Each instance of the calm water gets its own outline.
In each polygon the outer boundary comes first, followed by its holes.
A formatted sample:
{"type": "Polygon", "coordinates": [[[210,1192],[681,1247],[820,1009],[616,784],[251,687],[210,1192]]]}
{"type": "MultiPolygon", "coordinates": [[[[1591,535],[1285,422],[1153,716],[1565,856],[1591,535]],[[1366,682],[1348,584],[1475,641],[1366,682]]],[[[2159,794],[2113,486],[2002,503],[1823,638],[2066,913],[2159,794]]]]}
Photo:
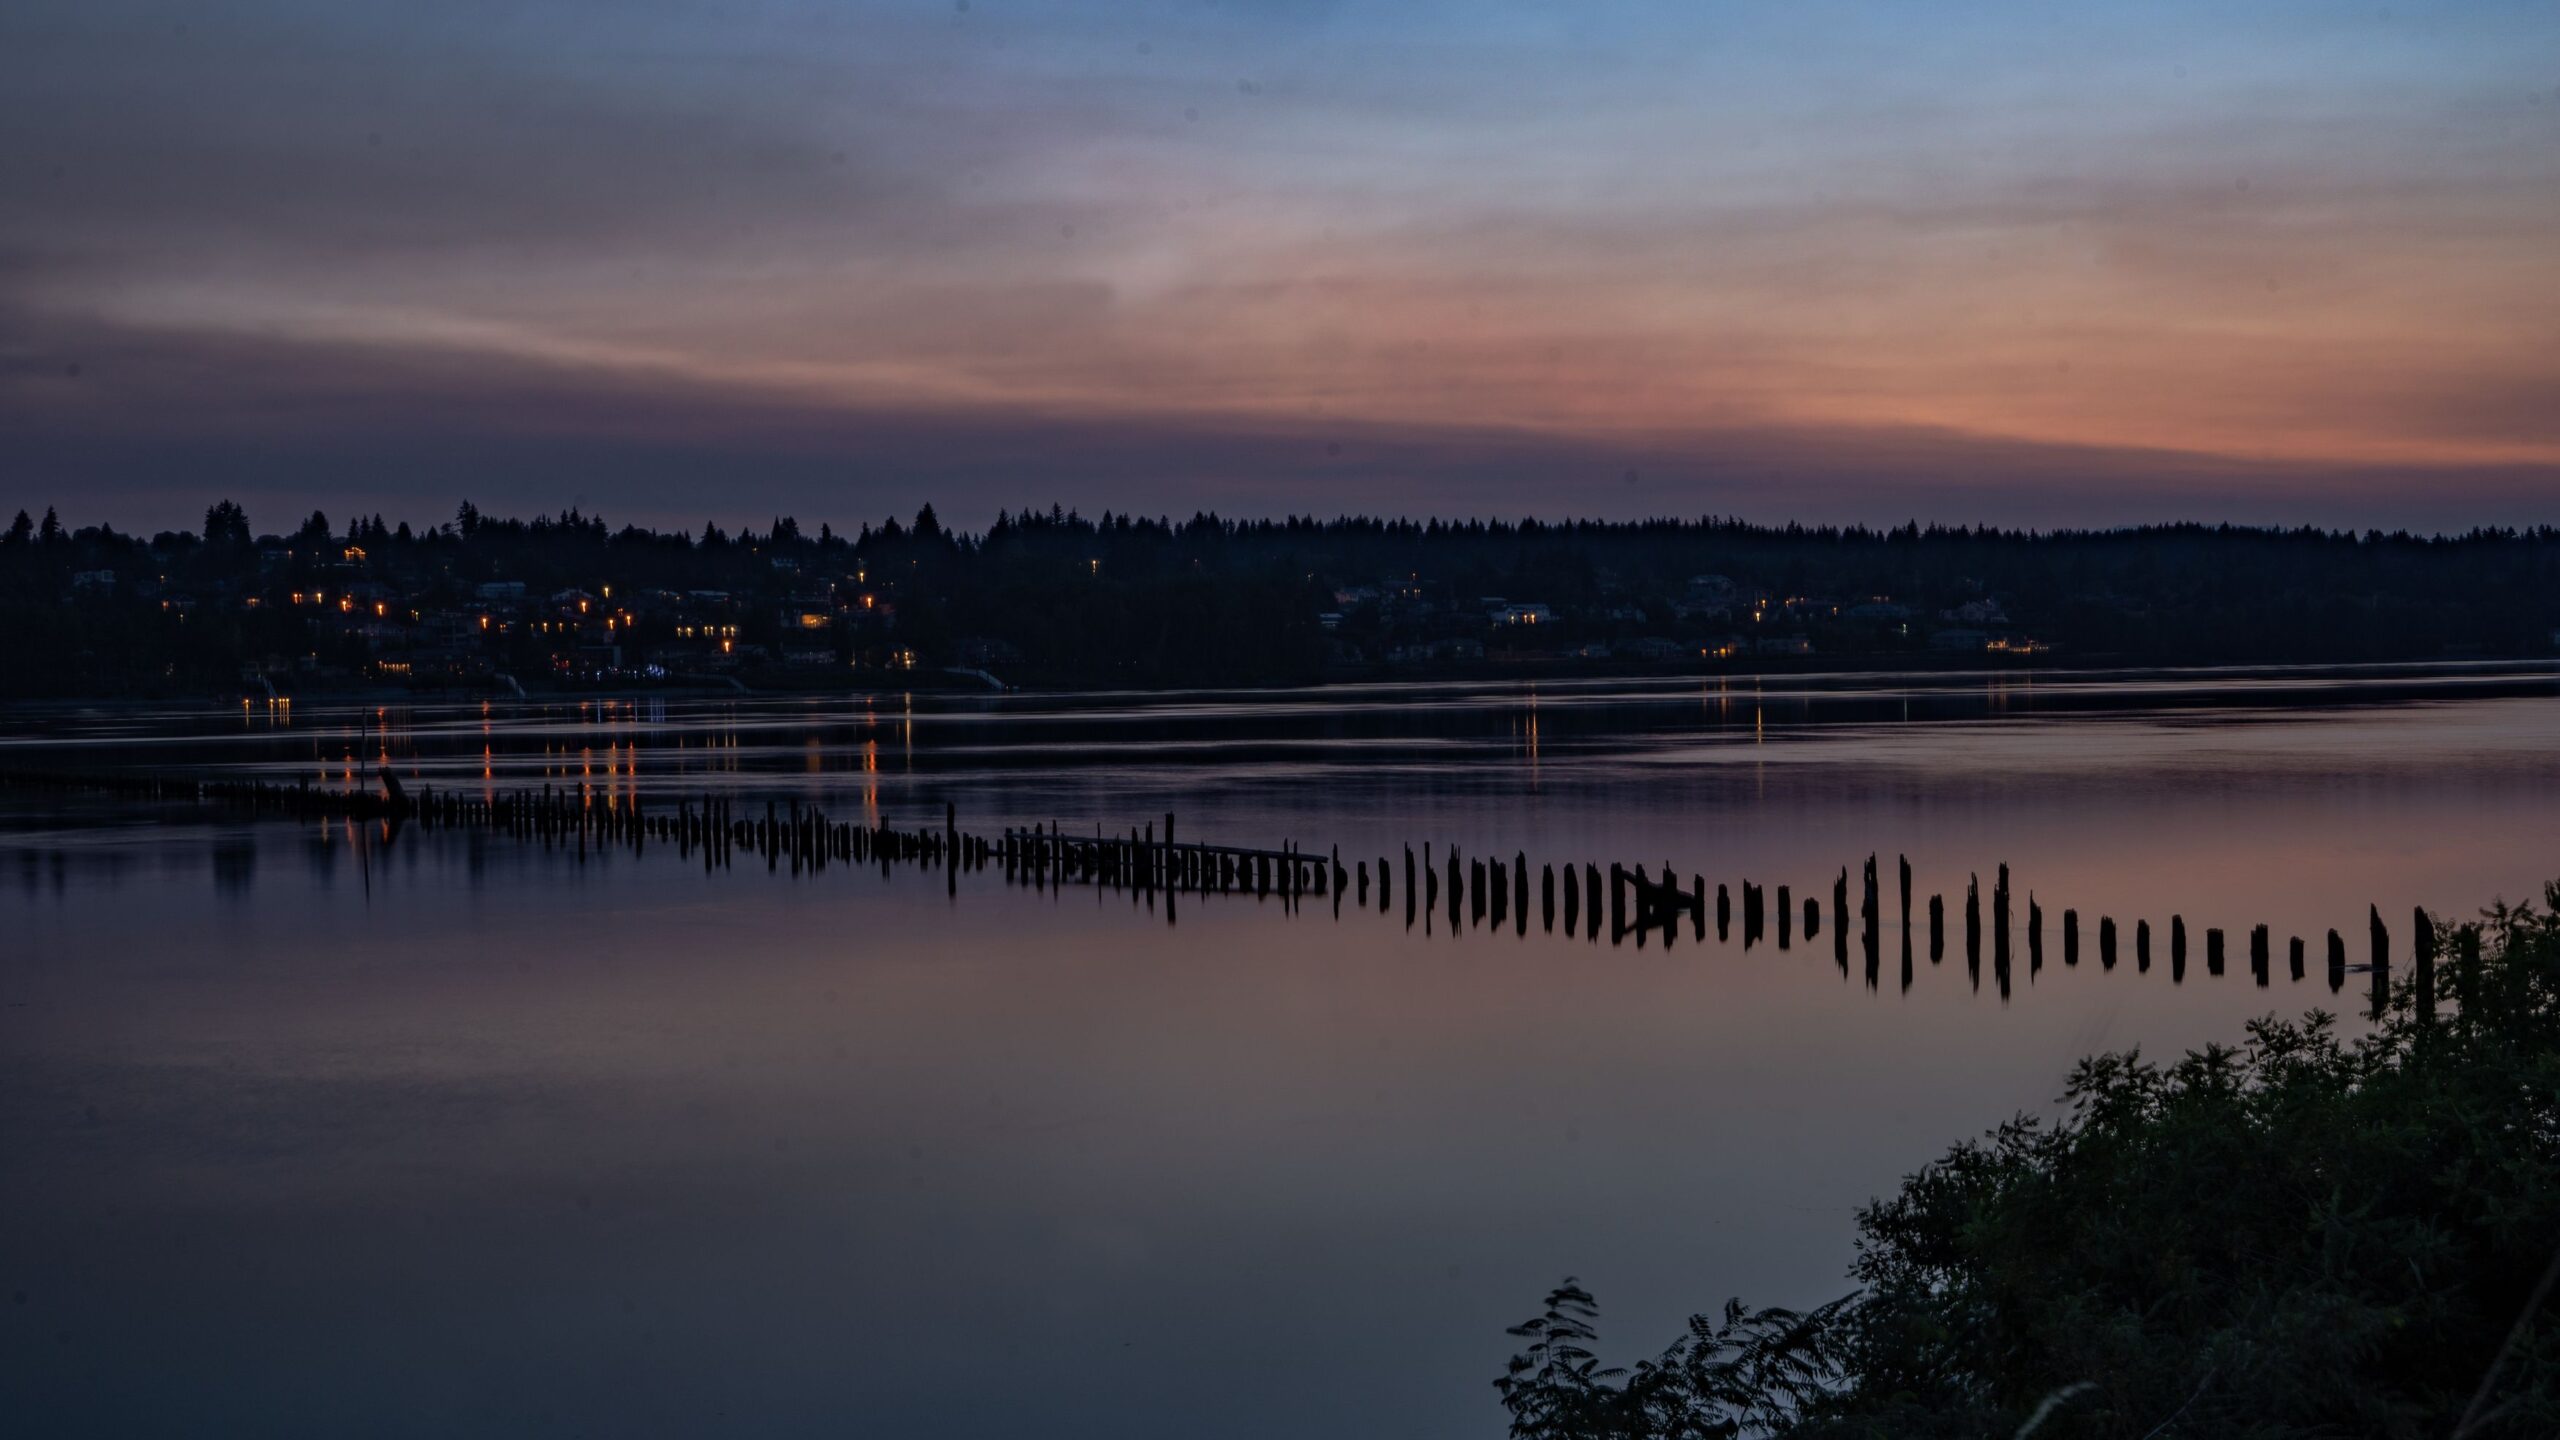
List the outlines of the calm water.
{"type": "Polygon", "coordinates": [[[1166,917],[1129,897],[864,870],[704,873],[667,852],[584,862],[499,838],[153,814],[88,802],[0,795],[0,1398],[31,1434],[1493,1435],[1506,1326],[1567,1272],[1599,1291],[1616,1353],[1648,1354],[1726,1294],[1797,1304],[1842,1293],[1855,1207],[1959,1137],[2052,1101],[2074,1056],[2235,1038],[2249,1015],[2331,1006],[2319,949],[2379,901],[2403,948],[2412,904],[2461,915],[2560,875],[2560,671],[2447,668],[1430,687],[1302,692],[455,707],[17,711],[0,716],[0,764],[147,765],[340,780],[378,754],[429,783],[797,799],[854,817],[1123,828],[1178,810],[1184,837],[1398,854],[1407,840],[1543,861],[1636,861],[1822,895],[1840,866],[1885,856],[1888,954],[1877,989],[1817,945],[1601,945],[1559,934],[1407,929],[1402,914],[1212,896],[1166,917]],[[2022,934],[2010,998],[1968,978],[1955,919],[1966,875],[2004,862],[2049,908],[2047,964],[2029,976],[2022,934]],[[1949,959],[1900,981],[1890,875],[1898,851],[1951,909],[1949,959]],[[2187,981],[2133,969],[2131,920],[2179,913],[2197,933],[2187,981]],[[2275,983],[2251,984],[2245,933],[2275,927],[2275,983]],[[2098,914],[2126,925],[2122,964],[2095,964],[2098,914]],[[2231,932],[2230,973],[2204,975],[2203,927],[2231,932]],[[2089,929],[2077,969],[2059,963],[2063,906],[2089,929]],[[2311,979],[2285,978],[2283,939],[2312,936],[2311,979]]]}

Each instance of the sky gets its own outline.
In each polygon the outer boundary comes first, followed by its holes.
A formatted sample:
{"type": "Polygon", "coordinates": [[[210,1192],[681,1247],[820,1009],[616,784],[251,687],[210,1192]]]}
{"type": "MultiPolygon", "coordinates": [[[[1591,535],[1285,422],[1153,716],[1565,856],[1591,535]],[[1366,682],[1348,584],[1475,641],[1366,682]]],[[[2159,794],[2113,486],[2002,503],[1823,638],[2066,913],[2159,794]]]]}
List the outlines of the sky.
{"type": "Polygon", "coordinates": [[[1738,515],[1763,520],[2105,525],[2180,518],[2430,528],[2560,522],[2560,10],[2547,3],[1759,4],[1738,0],[1057,2],[1021,0],[436,0],[15,0],[0,9],[0,507],[59,505],[67,522],[190,528],[218,492],[280,529],[309,507],[434,521],[465,498],[499,513],[578,508],[648,525],[872,519],[927,503],[968,526],[1021,504],[1173,514],[1738,515]]]}

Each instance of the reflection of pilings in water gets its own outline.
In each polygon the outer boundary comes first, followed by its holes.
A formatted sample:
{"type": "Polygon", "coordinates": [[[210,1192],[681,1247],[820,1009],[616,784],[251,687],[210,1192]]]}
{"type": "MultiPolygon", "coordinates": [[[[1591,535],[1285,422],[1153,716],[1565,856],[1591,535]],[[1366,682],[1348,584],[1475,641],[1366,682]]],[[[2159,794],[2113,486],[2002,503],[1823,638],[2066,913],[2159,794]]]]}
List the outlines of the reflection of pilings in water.
{"type": "Polygon", "coordinates": [[[1486,920],[1489,907],[1491,924],[1497,929],[1507,922],[1507,880],[1505,868],[1497,863],[1490,868],[1490,895],[1487,894],[1487,865],[1482,859],[1474,860],[1471,871],[1474,889],[1470,917],[1481,926],[1486,920]]]}
{"type": "Polygon", "coordinates": [[[1765,924],[1765,901],[1763,887],[1747,879],[1743,883],[1743,943],[1746,951],[1762,938],[1765,924]]]}
{"type": "Polygon", "coordinates": [[[2187,934],[2182,915],[2174,914],[2171,918],[2170,947],[2171,975],[2172,983],[2182,983],[2185,976],[2187,953],[2187,934]]]}
{"type": "Polygon", "coordinates": [[[1596,864],[1585,862],[1585,931],[1587,939],[1596,944],[1599,938],[1601,907],[1601,876],[1596,864]]]}
{"type": "Polygon", "coordinates": [[[1572,869],[1569,865],[1565,872],[1562,893],[1565,934],[1569,937],[1578,934],[1581,888],[1572,869]]]}
{"type": "Polygon", "coordinates": [[[2136,924],[2135,939],[2136,960],[2138,973],[2147,973],[2151,966],[2151,929],[2147,919],[2138,919],[2136,924]]]}
{"type": "Polygon", "coordinates": [[[1732,907],[1729,886],[1725,883],[1719,882],[1716,893],[1716,915],[1717,935],[1719,943],[1729,943],[1731,938],[1732,907]]]}
{"type": "Polygon", "coordinates": [[[1945,912],[1943,895],[1931,894],[1928,905],[1928,938],[1929,960],[1933,966],[1941,963],[1943,958],[1945,934],[1944,918],[1945,912]]]}
{"type": "Polygon", "coordinates": [[[2328,987],[2333,994],[2342,990],[2345,982],[2346,968],[2346,948],[2342,935],[2335,929],[2330,929],[2327,936],[2327,971],[2328,987]]]}
{"type": "Polygon", "coordinates": [[[2218,927],[2208,927],[2206,937],[2207,973],[2218,978],[2225,973],[2225,957],[2223,931],[2218,927]]]}
{"type": "Polygon", "coordinates": [[[1542,866],[1541,887],[1542,924],[1544,931],[1552,932],[1556,927],[1557,893],[1555,869],[1551,862],[1542,866]]]}
{"type": "Polygon", "coordinates": [[[2076,968],[2079,962],[2079,931],[2077,908],[2066,908],[2062,917],[2063,958],[2066,968],[2076,968]]]}
{"type": "Polygon", "coordinates": [[[2305,978],[2305,943],[2302,936],[2290,936],[2288,953],[2290,977],[2292,981],[2299,982],[2305,978]]]}
{"type": "Polygon", "coordinates": [[[1700,942],[1704,941],[1706,921],[1705,884],[1703,875],[1693,874],[1691,894],[1693,937],[1700,942]]]}
{"type": "Polygon", "coordinates": [[[2099,932],[2100,961],[2103,969],[2112,971],[2117,961],[2117,928],[2114,917],[2101,917],[2099,932]]]}
{"type": "Polygon", "coordinates": [[[2254,925],[2251,932],[2251,966],[2254,983],[2261,988],[2268,986],[2271,980],[2271,939],[2268,926],[2264,924],[2254,925]]]}
{"type": "Polygon", "coordinates": [[[1819,936],[1821,925],[1819,902],[1815,896],[1807,895],[1803,902],[1803,933],[1808,942],[1819,936]]]}
{"type": "Polygon", "coordinates": [[[1777,945],[1780,950],[1791,949],[1793,908],[1790,887],[1783,884],[1778,887],[1776,901],[1777,935],[1777,945]]]}
{"type": "Polygon", "coordinates": [[[2041,969],[2043,961],[2043,918],[2040,903],[2032,890],[2029,895],[2028,914],[2029,966],[2031,982],[2041,969]]]}

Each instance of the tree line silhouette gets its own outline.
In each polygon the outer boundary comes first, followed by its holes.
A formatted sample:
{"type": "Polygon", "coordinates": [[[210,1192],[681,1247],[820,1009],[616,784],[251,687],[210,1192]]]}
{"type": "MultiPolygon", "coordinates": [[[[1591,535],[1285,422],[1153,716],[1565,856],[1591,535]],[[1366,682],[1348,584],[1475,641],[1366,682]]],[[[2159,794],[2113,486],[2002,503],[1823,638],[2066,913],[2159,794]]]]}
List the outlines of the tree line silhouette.
{"type": "Polygon", "coordinates": [[[260,534],[228,499],[209,508],[200,531],[138,536],[19,513],[0,539],[0,683],[12,694],[167,692],[226,682],[255,656],[327,654],[332,640],[312,617],[253,601],[315,576],[353,574],[417,606],[459,605],[484,581],[521,581],[531,593],[612,585],[618,595],[719,590],[753,607],[822,590],[873,589],[893,607],[898,641],[931,667],[998,653],[1015,683],[1073,685],[1290,684],[1394,664],[1408,639],[1489,638],[1497,662],[1505,648],[1657,635],[1664,661],[1691,663],[1719,636],[1803,632],[1821,664],[1917,657],[1968,603],[2079,663],[2339,662],[2550,653],[2560,626],[2560,528],[2481,529],[2450,536],[2187,524],[2095,531],[1946,526],[1764,526],[1724,517],[1635,521],[1158,518],[1065,510],[1000,512],[983,532],[950,530],[928,505],[910,521],[808,532],[789,516],[731,530],[657,531],[574,511],[528,519],[495,517],[466,502],[451,519],[424,528],[363,515],[339,527],[317,512],[283,532],[260,534]],[[1556,623],[1531,636],[1486,630],[1488,596],[1549,606],[1556,623]],[[1729,598],[1721,612],[1698,603],[1704,581],[1729,598]],[[1852,615],[1868,601],[1892,601],[1885,619],[1852,615]]]}

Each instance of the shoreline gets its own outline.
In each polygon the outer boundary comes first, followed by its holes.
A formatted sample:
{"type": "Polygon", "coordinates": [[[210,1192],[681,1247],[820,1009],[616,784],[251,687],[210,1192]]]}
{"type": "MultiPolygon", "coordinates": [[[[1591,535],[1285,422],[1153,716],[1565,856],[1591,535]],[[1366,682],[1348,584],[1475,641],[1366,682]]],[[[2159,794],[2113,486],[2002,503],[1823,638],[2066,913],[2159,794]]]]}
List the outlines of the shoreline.
{"type": "Polygon", "coordinates": [[[1080,696],[1304,695],[1331,690],[1348,692],[1525,683],[1683,682],[1740,679],[2010,678],[2062,681],[2115,677],[2274,678],[2321,675],[2370,677],[2560,677],[2560,656],[2530,655],[2347,661],[2253,661],[2182,665],[2130,663],[2107,656],[2080,656],[2067,663],[2049,655],[1985,664],[1980,657],[1962,654],[1933,664],[1928,656],[1876,657],[1870,662],[1806,656],[1785,664],[1648,665],[1601,662],[1483,663],[1422,669],[1379,666],[1334,672],[1310,683],[1259,685],[1024,684],[997,691],[964,676],[936,677],[899,685],[750,688],[697,684],[530,687],[524,695],[450,687],[428,690],[360,683],[284,692],[275,697],[174,691],[151,694],[0,696],[0,712],[136,710],[199,706],[213,710],[300,704],[329,708],[372,705],[461,706],[477,703],[534,706],[605,702],[732,700],[746,702],[781,702],[925,695],[993,700],[1080,696]]]}

